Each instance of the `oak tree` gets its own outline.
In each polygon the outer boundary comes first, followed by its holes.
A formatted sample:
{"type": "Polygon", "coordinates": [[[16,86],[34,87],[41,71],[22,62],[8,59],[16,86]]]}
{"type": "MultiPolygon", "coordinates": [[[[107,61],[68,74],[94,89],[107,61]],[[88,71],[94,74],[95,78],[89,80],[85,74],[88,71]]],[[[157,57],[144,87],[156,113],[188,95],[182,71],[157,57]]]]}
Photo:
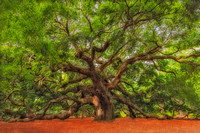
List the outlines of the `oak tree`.
{"type": "Polygon", "coordinates": [[[172,118],[166,112],[170,112],[187,111],[199,110],[197,107],[199,100],[197,91],[199,87],[197,83],[198,75],[199,71],[200,57],[199,8],[200,2],[197,0],[89,0],[37,0],[25,1],[6,0],[0,3],[1,12],[0,17],[1,40],[0,51],[1,62],[0,89],[1,109],[2,119],[13,118],[20,118],[24,121],[28,118],[29,120],[40,119],[55,119],[53,118],[65,119],[77,112],[88,107],[90,114],[94,109],[94,116],[96,120],[113,120],[116,115],[116,109],[119,112],[125,108],[127,114],[133,117],[139,116],[160,118],[157,112],[162,112],[163,118],[172,118]],[[59,110],[68,110],[63,113],[59,110]]]}

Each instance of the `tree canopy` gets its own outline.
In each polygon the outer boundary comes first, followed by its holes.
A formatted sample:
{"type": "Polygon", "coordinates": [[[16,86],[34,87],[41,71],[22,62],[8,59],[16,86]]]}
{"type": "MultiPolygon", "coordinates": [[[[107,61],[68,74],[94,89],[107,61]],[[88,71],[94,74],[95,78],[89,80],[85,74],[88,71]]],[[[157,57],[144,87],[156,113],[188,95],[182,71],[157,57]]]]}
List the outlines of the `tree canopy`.
{"type": "Polygon", "coordinates": [[[55,119],[53,118],[65,119],[73,115],[79,115],[83,111],[87,112],[87,116],[94,116],[96,120],[111,120],[119,116],[124,116],[128,115],[134,118],[139,117],[172,118],[181,111],[188,115],[190,113],[197,118],[200,111],[199,75],[200,55],[200,2],[197,0],[87,0],[33,0],[28,1],[24,0],[5,0],[0,3],[0,83],[0,111],[1,119],[8,119],[15,118],[23,121],[25,117],[30,120],[41,119],[55,119]]]}

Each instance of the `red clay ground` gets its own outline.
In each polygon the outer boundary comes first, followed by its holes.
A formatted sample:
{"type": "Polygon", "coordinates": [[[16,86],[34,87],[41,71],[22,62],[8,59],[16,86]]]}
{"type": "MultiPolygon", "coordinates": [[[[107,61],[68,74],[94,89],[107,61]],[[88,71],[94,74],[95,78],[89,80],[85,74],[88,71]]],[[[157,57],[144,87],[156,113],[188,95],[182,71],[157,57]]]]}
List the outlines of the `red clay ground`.
{"type": "Polygon", "coordinates": [[[82,119],[68,119],[63,121],[61,120],[44,120],[40,121],[38,120],[31,122],[20,122],[12,123],[0,122],[0,133],[144,133],[142,132],[149,133],[200,133],[200,121],[194,120],[164,120],[148,119],[140,118],[136,119],[126,118],[119,118],[112,122],[95,122],[94,123],[93,118],[86,118],[82,119]]]}

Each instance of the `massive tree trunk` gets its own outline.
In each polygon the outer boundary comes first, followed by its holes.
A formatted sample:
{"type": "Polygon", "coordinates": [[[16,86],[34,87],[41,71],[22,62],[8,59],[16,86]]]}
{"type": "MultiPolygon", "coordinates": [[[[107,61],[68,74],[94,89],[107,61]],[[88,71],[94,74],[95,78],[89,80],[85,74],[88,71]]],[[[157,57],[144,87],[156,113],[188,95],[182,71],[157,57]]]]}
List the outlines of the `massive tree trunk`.
{"type": "Polygon", "coordinates": [[[95,120],[99,121],[103,120],[110,121],[114,119],[114,107],[111,101],[112,100],[109,100],[107,96],[102,96],[103,95],[99,96],[94,96],[93,101],[94,106],[95,104],[96,109],[95,116],[95,120]]]}
{"type": "Polygon", "coordinates": [[[94,93],[93,101],[92,101],[95,107],[96,107],[95,116],[95,120],[99,121],[103,120],[110,121],[114,119],[114,105],[113,105],[111,96],[110,91],[109,93],[107,86],[108,88],[107,84],[108,85],[107,83],[100,75],[96,74],[96,77],[92,79],[93,81],[94,89],[94,91],[93,95],[94,93]]]}

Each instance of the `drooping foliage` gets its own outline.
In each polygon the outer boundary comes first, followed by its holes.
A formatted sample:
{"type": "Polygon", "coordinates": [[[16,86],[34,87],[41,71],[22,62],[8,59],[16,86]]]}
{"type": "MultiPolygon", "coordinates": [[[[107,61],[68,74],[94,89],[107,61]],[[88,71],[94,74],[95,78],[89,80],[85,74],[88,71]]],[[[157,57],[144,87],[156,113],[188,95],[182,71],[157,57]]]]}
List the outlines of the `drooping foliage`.
{"type": "Polygon", "coordinates": [[[50,119],[57,118],[64,119],[73,116],[81,116],[84,112],[86,116],[93,116],[98,120],[111,120],[116,117],[129,115],[132,117],[141,117],[172,118],[182,112],[186,115],[190,114],[198,116],[200,112],[199,76],[200,54],[200,23],[199,19],[200,9],[198,0],[89,0],[32,0],[28,1],[24,0],[4,0],[0,5],[0,105],[0,111],[1,119],[7,119],[16,118],[23,121],[22,117],[30,120],[39,119],[50,119]]]}

